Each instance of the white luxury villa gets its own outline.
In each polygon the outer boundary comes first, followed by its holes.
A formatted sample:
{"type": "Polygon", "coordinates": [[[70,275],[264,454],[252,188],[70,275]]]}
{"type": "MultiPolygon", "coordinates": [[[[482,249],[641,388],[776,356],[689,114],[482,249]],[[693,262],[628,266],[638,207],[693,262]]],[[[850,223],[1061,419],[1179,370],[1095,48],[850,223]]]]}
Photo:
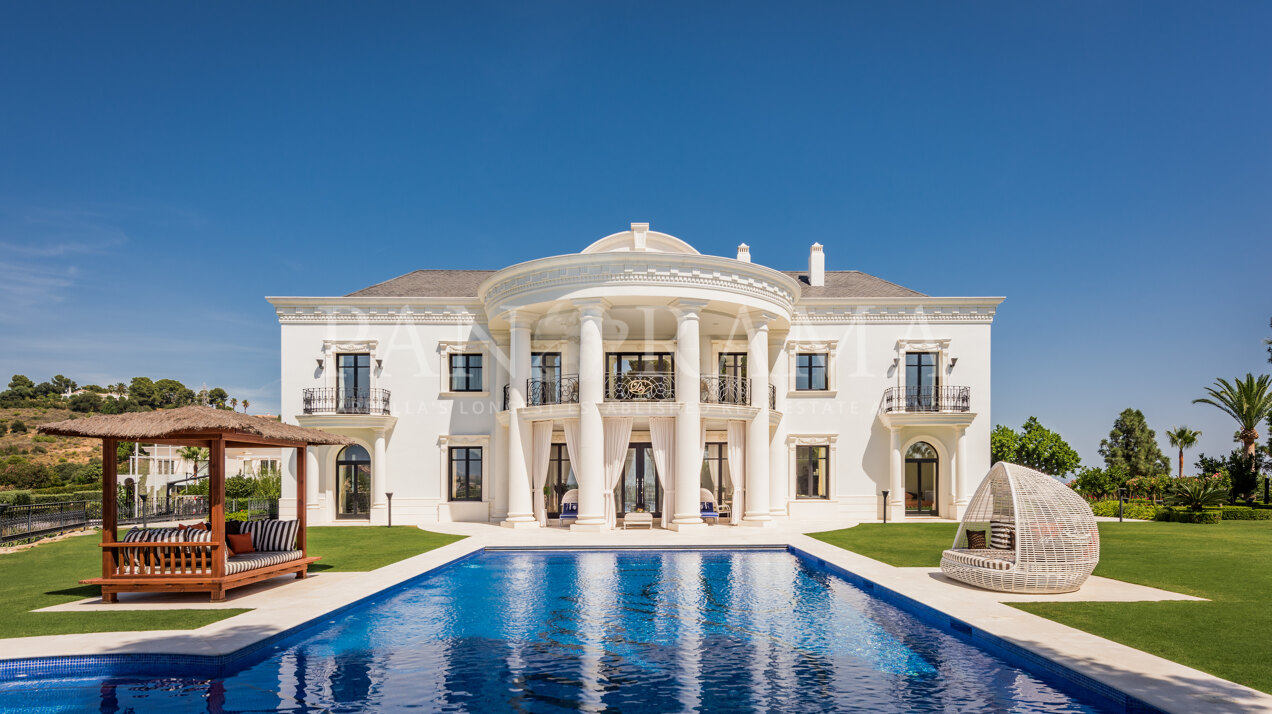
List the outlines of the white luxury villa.
{"type": "MultiPolygon", "coordinates": [[[[991,325],[1001,297],[931,297],[857,271],[826,271],[822,245],[812,244],[807,271],[781,271],[753,263],[745,243],[733,258],[702,255],[686,242],[638,222],[575,253],[532,260],[496,271],[421,269],[342,297],[270,297],[281,325],[281,400],[283,421],[351,436],[358,444],[310,448],[306,501],[309,523],[363,522],[417,524],[456,521],[496,522],[514,528],[563,526],[580,532],[647,524],[685,530],[728,524],[763,527],[777,519],[862,520],[961,516],[989,465],[991,325]]],[[[296,506],[294,462],[283,458],[284,519],[296,506]]]]}

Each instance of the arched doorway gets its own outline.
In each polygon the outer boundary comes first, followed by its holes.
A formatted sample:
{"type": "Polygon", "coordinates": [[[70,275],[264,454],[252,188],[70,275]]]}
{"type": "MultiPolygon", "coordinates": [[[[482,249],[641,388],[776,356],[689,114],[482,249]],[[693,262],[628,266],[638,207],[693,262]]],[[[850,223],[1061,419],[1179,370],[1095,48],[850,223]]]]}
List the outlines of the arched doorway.
{"type": "Polygon", "coordinates": [[[371,459],[366,449],[362,445],[354,444],[345,447],[337,456],[336,467],[338,481],[337,498],[337,518],[346,519],[369,519],[371,484],[371,459]]]}
{"type": "Polygon", "coordinates": [[[939,458],[935,449],[926,442],[920,441],[910,446],[905,455],[905,509],[907,514],[924,515],[938,515],[937,497],[938,489],[939,458]]]}

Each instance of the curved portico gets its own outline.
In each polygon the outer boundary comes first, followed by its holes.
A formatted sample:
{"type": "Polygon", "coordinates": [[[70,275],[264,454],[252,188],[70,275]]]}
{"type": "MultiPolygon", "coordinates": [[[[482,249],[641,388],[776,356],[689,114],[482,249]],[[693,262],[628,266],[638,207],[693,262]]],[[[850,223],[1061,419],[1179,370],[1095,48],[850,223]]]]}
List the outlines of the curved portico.
{"type": "MultiPolygon", "coordinates": [[[[634,223],[632,230],[603,238],[580,254],[529,261],[495,273],[478,288],[494,334],[506,331],[509,381],[506,404],[508,513],[502,522],[509,527],[537,526],[532,495],[544,487],[534,479],[536,453],[527,440],[536,423],[550,422],[555,433],[578,429],[570,458],[578,488],[577,531],[609,528],[615,519],[605,505],[612,500],[622,509],[625,496],[610,493],[616,471],[634,466],[613,461],[633,458],[610,444],[615,428],[624,428],[651,443],[661,502],[654,507],[669,529],[688,530],[705,526],[700,514],[706,432],[727,434],[730,420],[745,424],[744,472],[736,475],[734,492],[748,494],[739,523],[760,526],[772,521],[770,469],[770,332],[789,330],[800,285],[791,277],[766,267],[699,253],[680,240],[634,223]],[[565,347],[561,354],[534,349],[535,345],[565,347]]],[[[622,492],[633,489],[621,473],[612,488],[622,492]]]]}

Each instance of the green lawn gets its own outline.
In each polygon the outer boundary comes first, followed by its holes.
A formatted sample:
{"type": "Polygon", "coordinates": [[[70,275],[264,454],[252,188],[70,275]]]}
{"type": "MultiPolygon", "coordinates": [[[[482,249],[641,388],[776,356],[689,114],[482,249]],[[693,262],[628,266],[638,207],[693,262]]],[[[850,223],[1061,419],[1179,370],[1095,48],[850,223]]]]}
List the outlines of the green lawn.
{"type": "MultiPolygon", "coordinates": [[[[100,595],[98,587],[77,585],[79,580],[100,575],[101,557],[96,533],[43,544],[15,553],[0,555],[0,638],[76,633],[170,629],[193,629],[242,613],[244,609],[94,612],[68,613],[34,613],[30,610],[100,595]]],[[[433,533],[406,526],[389,528],[363,527],[315,527],[309,529],[309,552],[324,558],[310,568],[314,571],[363,571],[377,568],[458,540],[462,537],[433,533]]]]}
{"type": "MultiPolygon", "coordinates": [[[[1018,608],[1272,694],[1272,648],[1266,636],[1272,627],[1272,521],[1229,521],[1214,525],[1100,522],[1102,545],[1097,575],[1207,598],[1213,602],[1090,603],[1012,603],[1018,608]]],[[[941,552],[953,542],[954,524],[864,524],[851,529],[815,534],[820,540],[898,566],[938,566],[941,552]]]]}

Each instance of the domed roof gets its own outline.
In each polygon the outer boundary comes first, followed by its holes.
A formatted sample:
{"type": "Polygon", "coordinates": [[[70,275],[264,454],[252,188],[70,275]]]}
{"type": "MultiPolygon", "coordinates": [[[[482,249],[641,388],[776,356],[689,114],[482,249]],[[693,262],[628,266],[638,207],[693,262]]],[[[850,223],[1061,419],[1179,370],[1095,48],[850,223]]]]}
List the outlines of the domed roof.
{"type": "Polygon", "coordinates": [[[580,252],[584,254],[622,252],[645,252],[674,253],[696,255],[701,254],[685,241],[665,233],[650,231],[648,223],[632,223],[630,230],[609,235],[596,241],[580,252]]]}

